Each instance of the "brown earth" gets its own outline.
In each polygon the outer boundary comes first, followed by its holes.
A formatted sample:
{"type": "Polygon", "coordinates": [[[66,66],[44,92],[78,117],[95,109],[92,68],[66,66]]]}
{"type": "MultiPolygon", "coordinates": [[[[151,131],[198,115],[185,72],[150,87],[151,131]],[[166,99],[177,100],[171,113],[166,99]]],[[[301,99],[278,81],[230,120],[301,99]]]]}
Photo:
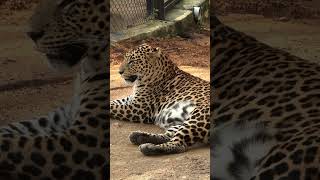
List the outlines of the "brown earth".
{"type": "Polygon", "coordinates": [[[44,57],[39,53],[33,50],[33,45],[32,41],[28,39],[24,32],[25,31],[28,18],[31,15],[32,11],[28,10],[23,10],[10,15],[0,15],[0,100],[0,125],[2,125],[15,120],[27,119],[41,114],[45,114],[49,111],[68,101],[72,93],[72,82],[65,79],[71,79],[72,74],[64,73],[58,73],[49,69],[44,57]],[[41,87],[37,85],[42,84],[41,87]]]}
{"type": "MultiPolygon", "coordinates": [[[[129,144],[128,137],[130,132],[138,130],[150,132],[161,132],[158,127],[137,124],[133,124],[122,122],[112,121],[111,126],[111,174],[112,179],[121,179],[125,180],[142,179],[150,179],[154,180],[167,179],[209,179],[208,172],[209,152],[207,148],[195,149],[183,154],[157,157],[145,157],[138,151],[137,146],[129,144]]],[[[309,21],[305,20],[301,21],[278,22],[258,16],[242,15],[231,15],[222,17],[223,21],[237,29],[244,31],[273,46],[281,48],[306,59],[317,60],[320,54],[319,48],[320,36],[319,37],[320,28],[316,26],[317,20],[309,21]]],[[[198,74],[202,72],[209,73],[206,70],[208,66],[203,55],[208,52],[203,52],[207,47],[201,45],[201,43],[196,44],[189,40],[178,38],[172,38],[167,41],[151,40],[144,41],[154,43],[168,51],[170,56],[177,64],[184,65],[191,65],[193,68],[191,73],[204,79],[209,78],[207,74],[198,74]],[[192,46],[185,51],[177,52],[177,51],[188,46],[192,46]],[[196,55],[190,58],[190,53],[196,55]],[[175,53],[170,54],[171,50],[175,53]],[[203,70],[200,66],[204,67],[203,70]]],[[[132,90],[128,88],[119,89],[115,87],[121,87],[119,76],[116,69],[111,70],[111,87],[116,89],[111,91],[111,99],[124,97],[124,93],[129,94],[132,90]]],[[[115,58],[121,51],[117,52],[111,51],[111,58],[115,58]]],[[[119,48],[123,50],[132,45],[126,43],[119,48]]],[[[198,42],[206,42],[201,37],[197,37],[198,42]]],[[[117,58],[113,63],[118,64],[117,58]]],[[[187,71],[191,69],[184,69],[187,71]]]]}
{"type": "MultiPolygon", "coordinates": [[[[0,119],[0,125],[23,119],[27,119],[40,114],[45,114],[49,111],[68,101],[72,93],[72,83],[70,79],[71,73],[58,73],[48,69],[45,59],[42,55],[33,50],[33,43],[24,35],[24,31],[27,19],[31,14],[31,9],[8,14],[0,15],[0,119]]],[[[112,121],[111,126],[111,171],[112,179],[209,179],[209,149],[206,147],[194,149],[182,154],[156,157],[145,157],[138,150],[136,146],[130,144],[127,137],[131,131],[139,130],[151,132],[162,132],[155,126],[112,121]]],[[[276,47],[282,48],[292,53],[305,58],[317,61],[320,55],[320,30],[319,21],[309,21],[305,20],[284,22],[277,22],[257,16],[248,16],[230,15],[221,19],[238,29],[242,30],[276,47]]],[[[199,32],[186,39],[178,37],[145,40],[153,45],[159,45],[178,64],[185,70],[205,79],[209,80],[208,43],[208,32],[199,32]]],[[[117,74],[117,66],[120,61],[122,52],[142,42],[127,42],[115,45],[111,51],[112,64],[111,71],[111,99],[122,97],[130,93],[131,89],[124,86],[117,74]]]]}
{"type": "MultiPolygon", "coordinates": [[[[72,74],[55,72],[48,68],[44,56],[33,50],[33,45],[32,41],[28,39],[24,33],[28,18],[32,12],[28,10],[11,13],[2,16],[6,18],[0,18],[0,39],[2,40],[0,44],[0,106],[0,125],[29,118],[43,114],[67,102],[72,94],[72,74]]],[[[111,171],[112,179],[209,179],[209,147],[203,147],[191,150],[187,153],[160,157],[145,157],[138,151],[137,147],[130,144],[127,137],[130,132],[136,130],[141,130],[149,132],[162,132],[159,128],[149,125],[133,124],[122,122],[112,121],[111,126],[111,171]]],[[[159,46],[179,65],[185,70],[203,78],[209,80],[209,33],[205,31],[196,33],[187,39],[179,37],[167,38],[157,38],[144,41],[155,46],[159,46]]],[[[111,98],[113,99],[122,97],[129,93],[132,88],[126,88],[120,79],[117,73],[118,66],[121,61],[123,52],[142,42],[138,42],[127,41],[122,43],[114,45],[111,50],[111,98]]]]}
{"type": "MultiPolygon", "coordinates": [[[[210,165],[209,149],[207,146],[190,150],[188,152],[176,155],[170,155],[154,157],[145,157],[138,149],[138,147],[130,143],[128,137],[131,132],[139,130],[148,132],[159,133],[164,132],[159,128],[152,125],[135,124],[113,120],[111,122],[111,179],[118,180],[139,180],[184,179],[209,179],[209,163],[210,165]]],[[[111,50],[111,99],[123,98],[132,92],[132,88],[125,85],[118,73],[119,64],[123,58],[123,53],[137,45],[143,43],[147,43],[155,47],[161,47],[163,51],[167,53],[169,57],[182,69],[196,76],[209,81],[210,77],[209,64],[209,32],[204,30],[193,34],[187,39],[179,37],[163,38],[153,38],[142,41],[128,41],[118,44],[114,44],[111,50]]]]}
{"type": "MultiPolygon", "coordinates": [[[[130,144],[128,137],[131,132],[139,130],[148,132],[159,133],[163,132],[161,129],[153,125],[134,124],[125,122],[120,122],[115,120],[111,120],[111,140],[110,144],[111,148],[111,179],[118,180],[118,179],[135,180],[139,180],[150,179],[154,180],[167,179],[209,179],[209,147],[204,147],[193,149],[183,154],[154,157],[149,157],[142,155],[137,146],[130,144]]],[[[122,98],[131,93],[131,87],[118,89],[115,88],[123,87],[121,78],[118,74],[118,66],[111,67],[111,89],[117,89],[115,90],[111,90],[111,99],[115,99],[122,98]]],[[[209,73],[208,68],[203,68],[187,66],[179,66],[184,70],[197,76],[204,79],[209,80],[209,73]]]]}
{"type": "Polygon", "coordinates": [[[279,48],[289,52],[295,55],[312,61],[319,62],[320,60],[320,19],[312,19],[292,20],[283,22],[281,21],[276,21],[256,15],[247,15],[231,14],[227,16],[221,16],[221,20],[225,23],[232,26],[234,28],[250,35],[257,38],[257,39],[270,45],[273,47],[279,48]]]}

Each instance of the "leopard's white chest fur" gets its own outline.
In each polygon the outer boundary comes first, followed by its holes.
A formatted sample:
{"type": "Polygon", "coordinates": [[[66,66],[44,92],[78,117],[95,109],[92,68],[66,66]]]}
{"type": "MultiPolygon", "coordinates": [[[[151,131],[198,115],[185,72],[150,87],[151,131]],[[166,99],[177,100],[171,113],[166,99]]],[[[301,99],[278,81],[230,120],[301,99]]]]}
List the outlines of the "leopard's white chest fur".
{"type": "Polygon", "coordinates": [[[269,152],[271,148],[274,144],[273,133],[275,133],[271,130],[266,128],[262,123],[252,122],[247,122],[240,125],[241,124],[232,123],[218,127],[211,133],[211,159],[214,163],[211,167],[211,176],[218,179],[239,180],[247,180],[256,174],[256,166],[259,161],[269,152]]]}
{"type": "Polygon", "coordinates": [[[156,114],[155,123],[155,124],[164,129],[168,129],[168,128],[176,125],[183,124],[183,122],[189,118],[192,112],[195,108],[195,104],[191,101],[182,101],[178,102],[169,107],[166,107],[156,114]]]}

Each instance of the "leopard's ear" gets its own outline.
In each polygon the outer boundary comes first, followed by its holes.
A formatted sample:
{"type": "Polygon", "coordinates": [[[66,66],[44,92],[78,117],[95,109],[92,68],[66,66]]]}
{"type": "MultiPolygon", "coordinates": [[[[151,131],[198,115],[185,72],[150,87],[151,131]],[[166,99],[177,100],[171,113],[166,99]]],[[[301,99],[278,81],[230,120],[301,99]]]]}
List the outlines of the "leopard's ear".
{"type": "Polygon", "coordinates": [[[156,58],[157,59],[161,57],[162,52],[161,48],[157,47],[156,48],[152,48],[152,51],[147,55],[150,57],[156,58]]]}
{"type": "Polygon", "coordinates": [[[154,49],[153,47],[153,52],[161,51],[161,48],[159,47],[155,47],[154,49]]]}
{"type": "MultiPolygon", "coordinates": [[[[124,60],[128,59],[130,57],[131,53],[127,52],[123,55],[124,60]]],[[[130,50],[130,52],[131,52],[131,51],[130,50]]]]}
{"type": "Polygon", "coordinates": [[[146,43],[143,43],[139,45],[138,48],[139,49],[151,49],[151,46],[146,43]]]}
{"type": "Polygon", "coordinates": [[[155,50],[152,52],[157,56],[155,57],[160,57],[162,53],[162,52],[161,48],[157,47],[153,49],[155,50]]]}

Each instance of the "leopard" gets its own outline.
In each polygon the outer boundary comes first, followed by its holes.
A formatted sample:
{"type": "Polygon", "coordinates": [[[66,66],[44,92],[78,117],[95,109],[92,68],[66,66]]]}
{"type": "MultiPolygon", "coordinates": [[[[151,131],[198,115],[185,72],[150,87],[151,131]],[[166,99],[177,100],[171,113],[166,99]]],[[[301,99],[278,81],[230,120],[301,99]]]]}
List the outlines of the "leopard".
{"type": "Polygon", "coordinates": [[[211,179],[216,180],[300,180],[304,179],[315,180],[320,178],[320,92],[320,64],[315,62],[298,57],[284,50],[275,48],[225,24],[213,12],[210,17],[211,23],[211,85],[211,124],[210,135],[211,179]]]}
{"type": "Polygon", "coordinates": [[[35,44],[35,49],[45,57],[49,64],[58,74],[70,71],[76,74],[74,94],[70,102],[45,115],[28,120],[13,123],[0,127],[0,179],[20,179],[29,180],[33,179],[46,180],[54,179],[69,180],[93,180],[108,179],[110,175],[109,148],[109,70],[108,66],[109,56],[109,24],[110,20],[108,0],[42,0],[37,5],[30,19],[26,32],[35,44]]]}
{"type": "Polygon", "coordinates": [[[165,130],[165,132],[160,134],[137,131],[132,132],[129,136],[130,143],[138,146],[143,155],[149,156],[182,153],[195,146],[208,144],[210,124],[209,120],[210,112],[210,89],[209,82],[194,76],[182,70],[158,47],[153,47],[144,43],[125,53],[123,61],[119,68],[119,73],[126,83],[133,84],[133,92],[128,96],[124,98],[114,100],[110,102],[110,115],[111,119],[136,123],[152,124],[156,125],[165,130]]]}

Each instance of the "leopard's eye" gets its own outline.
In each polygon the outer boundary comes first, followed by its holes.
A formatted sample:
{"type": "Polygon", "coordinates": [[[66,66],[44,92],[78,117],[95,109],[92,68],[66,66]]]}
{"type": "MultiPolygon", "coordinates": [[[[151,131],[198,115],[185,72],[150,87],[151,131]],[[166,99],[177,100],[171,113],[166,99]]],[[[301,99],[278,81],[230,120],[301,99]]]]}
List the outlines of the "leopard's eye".
{"type": "Polygon", "coordinates": [[[75,1],[73,0],[61,0],[58,2],[58,6],[61,8],[62,12],[67,13],[69,13],[71,9],[75,6],[75,1]]]}
{"type": "Polygon", "coordinates": [[[58,6],[61,8],[67,7],[71,4],[73,4],[74,0],[61,0],[57,1],[58,6]]]}
{"type": "Polygon", "coordinates": [[[135,62],[133,61],[129,61],[128,64],[130,66],[135,62]]]}

